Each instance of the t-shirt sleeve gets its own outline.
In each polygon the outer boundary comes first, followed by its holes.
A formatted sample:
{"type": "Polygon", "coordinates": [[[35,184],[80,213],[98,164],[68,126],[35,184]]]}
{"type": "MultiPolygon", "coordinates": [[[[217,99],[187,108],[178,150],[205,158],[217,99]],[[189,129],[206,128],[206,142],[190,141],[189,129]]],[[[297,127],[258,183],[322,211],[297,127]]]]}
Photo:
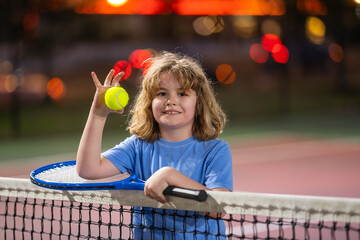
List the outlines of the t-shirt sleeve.
{"type": "Polygon", "coordinates": [[[232,160],[230,148],[228,144],[223,141],[219,141],[221,142],[214,147],[209,155],[207,164],[206,169],[206,173],[205,186],[211,189],[218,188],[226,188],[233,192],[233,177],[232,160]]]}
{"type": "Polygon", "coordinates": [[[124,172],[133,171],[134,166],[134,162],[136,151],[136,139],[138,139],[134,136],[132,136],[127,138],[122,142],[114,147],[102,153],[101,155],[105,157],[111,161],[120,171],[124,173],[124,172]]]}

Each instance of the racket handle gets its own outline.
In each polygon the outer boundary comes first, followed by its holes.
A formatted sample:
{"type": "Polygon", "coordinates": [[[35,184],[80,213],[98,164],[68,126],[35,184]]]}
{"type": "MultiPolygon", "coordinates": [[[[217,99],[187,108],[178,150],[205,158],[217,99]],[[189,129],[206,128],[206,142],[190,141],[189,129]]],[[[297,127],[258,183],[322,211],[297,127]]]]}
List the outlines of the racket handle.
{"type": "Polygon", "coordinates": [[[176,187],[172,186],[168,186],[164,191],[163,194],[165,195],[169,195],[183,198],[196,200],[197,201],[202,202],[206,200],[207,198],[207,194],[205,190],[198,190],[183,188],[176,187]]]}

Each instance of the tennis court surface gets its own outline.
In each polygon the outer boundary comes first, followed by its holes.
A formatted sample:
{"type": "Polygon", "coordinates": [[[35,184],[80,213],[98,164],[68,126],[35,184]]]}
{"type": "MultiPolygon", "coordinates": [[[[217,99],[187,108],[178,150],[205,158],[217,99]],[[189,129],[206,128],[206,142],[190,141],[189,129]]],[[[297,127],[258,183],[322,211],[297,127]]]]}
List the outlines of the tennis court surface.
{"type": "Polygon", "coordinates": [[[278,137],[261,140],[257,139],[231,143],[233,153],[235,193],[208,192],[208,199],[203,203],[171,197],[171,203],[163,205],[143,196],[142,191],[60,191],[41,188],[34,185],[26,178],[0,178],[0,239],[187,239],[360,239],[360,186],[359,182],[360,170],[360,146],[358,141],[278,137]],[[211,219],[205,212],[219,212],[227,214],[221,218],[211,219]],[[218,227],[214,229],[207,229],[207,221],[216,221],[218,227]],[[134,223],[134,216],[142,218],[141,224],[134,223]],[[161,208],[156,211],[151,208],[161,208]],[[181,227],[173,221],[180,223],[181,227]]]}

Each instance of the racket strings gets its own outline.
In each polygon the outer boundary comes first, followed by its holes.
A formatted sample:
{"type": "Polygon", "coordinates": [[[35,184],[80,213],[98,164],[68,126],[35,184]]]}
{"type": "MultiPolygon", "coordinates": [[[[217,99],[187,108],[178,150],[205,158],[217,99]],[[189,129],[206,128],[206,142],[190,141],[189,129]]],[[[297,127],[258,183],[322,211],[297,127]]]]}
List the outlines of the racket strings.
{"type": "MultiPolygon", "coordinates": [[[[96,183],[109,182],[122,181],[130,177],[130,173],[123,173],[108,177],[94,180],[89,180],[82,178],[77,174],[76,167],[75,165],[68,165],[66,166],[62,166],[49,169],[42,171],[35,175],[36,178],[43,181],[61,183],[96,183]]],[[[135,178],[130,180],[132,182],[136,182],[135,178]]]]}

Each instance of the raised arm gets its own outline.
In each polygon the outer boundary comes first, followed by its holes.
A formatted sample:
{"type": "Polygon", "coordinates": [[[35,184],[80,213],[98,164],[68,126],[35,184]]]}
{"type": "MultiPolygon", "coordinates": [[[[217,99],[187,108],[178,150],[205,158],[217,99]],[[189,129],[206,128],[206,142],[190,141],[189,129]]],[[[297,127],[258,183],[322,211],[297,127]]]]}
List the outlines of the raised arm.
{"type": "Polygon", "coordinates": [[[113,111],[106,107],[104,97],[106,90],[113,86],[120,86],[119,81],[124,74],[123,71],[113,78],[114,70],[111,70],[107,76],[103,86],[100,82],[94,72],[91,73],[96,89],[96,90],[87,121],[81,138],[77,153],[76,164],[76,169],[79,175],[80,176],[86,179],[96,179],[111,176],[120,172],[108,159],[101,157],[101,146],[104,127],[109,113],[114,112],[121,114],[123,113],[123,109],[119,111],[113,111]]]}

